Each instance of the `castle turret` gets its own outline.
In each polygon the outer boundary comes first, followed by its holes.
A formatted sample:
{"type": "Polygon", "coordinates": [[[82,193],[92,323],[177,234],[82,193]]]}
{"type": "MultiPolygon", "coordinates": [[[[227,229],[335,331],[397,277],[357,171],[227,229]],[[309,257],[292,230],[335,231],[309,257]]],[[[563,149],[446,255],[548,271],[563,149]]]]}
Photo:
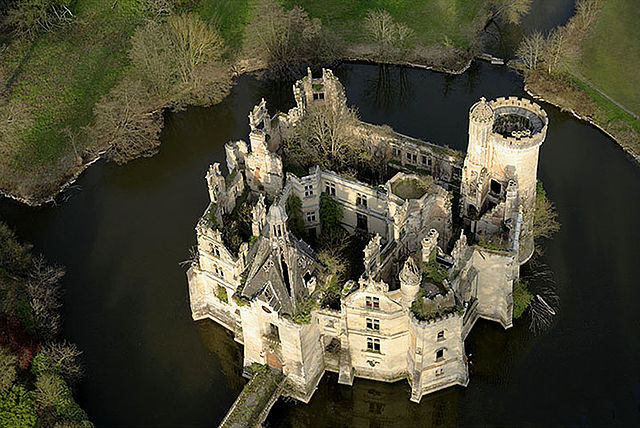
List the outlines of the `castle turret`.
{"type": "Polygon", "coordinates": [[[219,195],[225,193],[226,187],[225,180],[220,171],[219,167],[219,163],[215,163],[210,166],[205,177],[207,181],[210,198],[211,203],[218,203],[219,195]]]}
{"type": "Polygon", "coordinates": [[[424,263],[428,262],[430,258],[432,253],[437,249],[437,245],[439,233],[436,229],[430,229],[427,235],[423,239],[421,243],[422,245],[422,260],[424,263]]]}
{"type": "Polygon", "coordinates": [[[400,272],[399,277],[401,284],[402,301],[405,306],[409,307],[416,297],[419,290],[421,279],[421,272],[411,256],[405,262],[403,267],[400,272]]]}
{"type": "Polygon", "coordinates": [[[501,98],[488,102],[484,98],[471,107],[469,119],[469,137],[467,153],[464,164],[461,187],[461,215],[468,221],[474,221],[487,210],[510,197],[510,205],[514,200],[513,190],[517,188],[518,201],[523,207],[525,220],[522,229],[521,251],[519,257],[521,263],[529,259],[533,251],[533,243],[531,228],[535,206],[537,172],[539,149],[545,139],[548,123],[546,112],[538,105],[528,100],[515,97],[501,98]],[[508,190],[512,191],[510,195],[506,195],[508,190]],[[514,183],[508,188],[510,181],[514,183]]]}

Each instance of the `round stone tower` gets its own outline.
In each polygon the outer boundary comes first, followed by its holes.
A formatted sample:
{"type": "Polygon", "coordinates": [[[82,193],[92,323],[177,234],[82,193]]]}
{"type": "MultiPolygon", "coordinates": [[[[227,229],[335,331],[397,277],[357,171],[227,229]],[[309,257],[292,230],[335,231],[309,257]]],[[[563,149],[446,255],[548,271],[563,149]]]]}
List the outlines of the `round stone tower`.
{"type": "Polygon", "coordinates": [[[510,181],[515,181],[518,189],[518,205],[522,207],[524,219],[521,230],[519,258],[521,262],[528,260],[533,251],[533,240],[531,229],[535,207],[538,159],[540,147],[546,138],[548,119],[546,112],[538,105],[528,100],[515,97],[502,97],[488,102],[483,98],[470,108],[468,148],[463,170],[461,188],[461,215],[471,221],[477,220],[487,210],[505,201],[507,187],[510,181]]]}

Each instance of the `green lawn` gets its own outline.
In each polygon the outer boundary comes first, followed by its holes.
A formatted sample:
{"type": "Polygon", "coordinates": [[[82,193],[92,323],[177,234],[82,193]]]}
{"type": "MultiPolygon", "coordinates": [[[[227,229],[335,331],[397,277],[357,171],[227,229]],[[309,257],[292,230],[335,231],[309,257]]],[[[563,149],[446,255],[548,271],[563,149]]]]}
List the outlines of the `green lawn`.
{"type": "Polygon", "coordinates": [[[368,11],[374,9],[383,9],[388,11],[396,21],[404,23],[415,31],[417,44],[425,46],[449,42],[455,47],[466,48],[472,39],[477,37],[476,31],[477,27],[484,24],[486,1],[482,0],[359,0],[279,0],[288,8],[298,5],[304,8],[311,16],[320,18],[323,24],[349,42],[355,43],[364,42],[361,30],[361,24],[368,11]],[[478,21],[479,16],[484,19],[478,21]]]}
{"type": "MultiPolygon", "coordinates": [[[[20,146],[5,149],[0,160],[0,179],[3,189],[25,193],[49,191],[49,187],[55,187],[64,175],[76,166],[75,153],[91,145],[86,139],[78,138],[73,147],[66,129],[80,136],[83,128],[93,122],[93,105],[128,73],[129,61],[127,55],[131,37],[137,27],[146,21],[139,0],[119,0],[112,9],[113,1],[97,0],[78,0],[74,6],[75,20],[70,26],[40,35],[35,41],[14,40],[0,56],[1,74],[11,81],[9,102],[25,104],[29,109],[33,123],[22,135],[20,146]]],[[[195,5],[195,10],[206,20],[213,21],[220,25],[221,31],[232,50],[241,44],[243,31],[247,18],[250,0],[232,0],[210,1],[203,0],[195,5]]]]}
{"type": "Polygon", "coordinates": [[[77,23],[62,30],[45,34],[33,42],[20,41],[10,46],[5,57],[5,66],[16,79],[10,93],[10,99],[24,101],[33,113],[34,124],[26,134],[14,160],[13,167],[23,170],[49,168],[62,157],[68,155],[72,149],[68,139],[61,131],[67,126],[76,131],[91,122],[93,104],[118,81],[127,62],[126,53],[130,36],[141,19],[135,7],[136,0],[119,0],[117,8],[111,9],[110,3],[102,0],[79,1],[76,11],[77,23]]]}
{"type": "MultiPolygon", "coordinates": [[[[636,114],[640,116],[640,79],[637,74],[640,67],[640,8],[637,0],[606,0],[595,27],[582,46],[581,58],[578,67],[579,73],[599,89],[636,114]]],[[[593,98],[598,104],[602,104],[608,111],[612,110],[602,97],[593,98]]],[[[608,114],[620,115],[612,112],[608,114]]]]}

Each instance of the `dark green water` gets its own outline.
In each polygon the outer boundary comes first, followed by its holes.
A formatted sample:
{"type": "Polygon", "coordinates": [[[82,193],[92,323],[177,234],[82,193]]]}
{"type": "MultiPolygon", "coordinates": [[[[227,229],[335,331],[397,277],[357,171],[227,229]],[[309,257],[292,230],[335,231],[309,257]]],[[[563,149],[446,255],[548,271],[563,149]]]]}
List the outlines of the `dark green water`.
{"type": "MultiPolygon", "coordinates": [[[[137,160],[123,167],[101,164],[91,167],[57,205],[33,209],[5,200],[0,201],[0,216],[49,259],[67,266],[64,335],[83,349],[87,372],[77,397],[98,426],[211,426],[220,421],[244,383],[240,376],[241,350],[218,325],[191,322],[184,269],[179,266],[195,239],[194,224],[208,202],[204,174],[209,163],[224,160],[223,144],[229,139],[244,138],[248,132],[247,112],[264,96],[273,111],[293,105],[289,84],[272,85],[247,76],[240,78],[229,99],[210,109],[193,109],[168,116],[160,153],[153,158],[137,160]]],[[[537,337],[529,335],[525,321],[506,332],[493,323],[480,322],[466,341],[471,363],[471,380],[468,388],[452,388],[424,398],[420,405],[410,403],[407,382],[388,385],[357,379],[353,388],[338,386],[334,376],[325,377],[310,405],[278,402],[268,420],[270,426],[299,427],[312,426],[549,425],[637,425],[640,421],[640,299],[639,264],[640,171],[605,134],[545,104],[550,120],[549,135],[541,150],[539,174],[557,208],[563,228],[546,246],[545,260],[555,274],[561,308],[552,329],[537,337]]],[[[349,103],[357,106],[364,121],[390,124],[400,132],[461,149],[466,147],[468,107],[481,96],[523,95],[521,78],[506,69],[481,63],[457,77],[422,71],[363,65],[343,65],[336,72],[345,85],[349,103]]]]}

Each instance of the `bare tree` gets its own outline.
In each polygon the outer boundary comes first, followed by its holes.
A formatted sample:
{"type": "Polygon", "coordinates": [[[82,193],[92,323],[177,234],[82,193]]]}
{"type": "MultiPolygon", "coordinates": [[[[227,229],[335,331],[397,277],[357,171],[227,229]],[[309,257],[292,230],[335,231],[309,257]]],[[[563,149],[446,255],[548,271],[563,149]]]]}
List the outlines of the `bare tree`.
{"type": "Polygon", "coordinates": [[[356,165],[358,160],[362,156],[363,148],[359,141],[354,135],[353,130],[357,122],[357,116],[354,110],[340,106],[335,107],[327,104],[312,107],[296,126],[292,137],[287,141],[285,152],[290,160],[304,166],[317,164],[323,167],[339,171],[351,165],[356,165]]]}
{"type": "Polygon", "coordinates": [[[57,373],[65,379],[68,383],[72,384],[76,382],[82,377],[83,371],[82,367],[78,359],[82,353],[75,344],[70,343],[66,341],[49,343],[44,346],[40,352],[45,367],[45,371],[51,371],[57,373]]]}
{"type": "Polygon", "coordinates": [[[489,5],[492,11],[494,18],[500,18],[510,24],[518,24],[522,16],[526,15],[530,10],[532,0],[490,0],[489,5]]]}
{"type": "Polygon", "coordinates": [[[149,95],[141,82],[125,79],[94,105],[95,124],[90,131],[91,137],[99,142],[101,147],[106,147],[109,158],[119,163],[123,163],[138,156],[154,154],[159,144],[159,136],[163,121],[159,105],[149,95]]]}
{"type": "Polygon", "coordinates": [[[171,15],[166,22],[151,21],[136,30],[132,38],[132,45],[129,55],[138,77],[161,104],[173,104],[196,103],[200,105],[208,105],[219,101],[228,93],[231,83],[230,67],[221,60],[225,50],[223,39],[214,26],[201,20],[196,14],[171,15]]]}
{"type": "Polygon", "coordinates": [[[547,38],[547,42],[543,53],[547,71],[550,74],[561,71],[562,68],[566,63],[568,56],[568,40],[566,27],[559,27],[551,32],[547,38]]]}
{"type": "Polygon", "coordinates": [[[56,336],[61,326],[61,319],[59,311],[61,304],[61,292],[60,281],[65,273],[63,268],[47,264],[43,256],[38,256],[33,259],[33,267],[30,273],[27,285],[27,291],[29,295],[30,305],[33,313],[34,323],[39,336],[45,340],[50,340],[56,336]]]}
{"type": "Polygon", "coordinates": [[[414,31],[405,24],[396,22],[393,18],[390,13],[385,10],[370,10],[367,14],[364,21],[364,31],[369,37],[380,49],[380,54],[386,55],[395,54],[400,54],[406,52],[410,47],[415,35],[414,31]]]}
{"type": "Polygon", "coordinates": [[[74,16],[71,10],[73,0],[22,0],[15,3],[14,7],[9,9],[6,16],[5,23],[8,27],[13,29],[16,34],[20,37],[33,37],[40,32],[46,32],[54,30],[72,22],[74,16]]]}
{"type": "Polygon", "coordinates": [[[224,52],[224,42],[222,38],[215,27],[201,20],[197,14],[193,13],[181,15],[174,15],[169,17],[167,23],[169,27],[179,71],[182,83],[187,84],[193,81],[195,77],[196,70],[200,65],[218,61],[224,52]]]}
{"type": "Polygon", "coordinates": [[[0,345],[0,395],[9,389],[15,380],[17,375],[17,360],[16,356],[11,353],[6,347],[0,345]]]}
{"type": "Polygon", "coordinates": [[[323,30],[321,23],[318,19],[311,19],[303,9],[297,6],[286,12],[276,0],[258,0],[253,11],[254,17],[247,27],[252,29],[246,35],[244,46],[248,55],[258,59],[269,67],[276,74],[287,75],[296,74],[297,65],[306,62],[316,64],[333,61],[336,56],[338,42],[323,30]]]}
{"type": "Polygon", "coordinates": [[[517,57],[521,60],[525,67],[530,70],[534,70],[538,68],[541,62],[546,46],[546,41],[542,33],[537,30],[523,39],[518,48],[516,53],[517,57]]]}

